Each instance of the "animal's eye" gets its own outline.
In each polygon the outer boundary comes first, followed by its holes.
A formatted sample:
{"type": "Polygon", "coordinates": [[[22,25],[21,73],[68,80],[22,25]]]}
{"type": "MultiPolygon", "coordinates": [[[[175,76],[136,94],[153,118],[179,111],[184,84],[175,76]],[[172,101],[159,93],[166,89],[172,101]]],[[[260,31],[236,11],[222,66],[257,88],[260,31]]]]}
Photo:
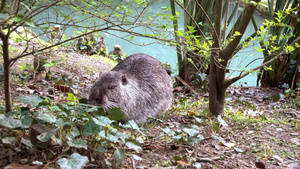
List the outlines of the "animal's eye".
{"type": "Polygon", "coordinates": [[[108,86],[108,89],[115,89],[116,87],[116,85],[112,85],[108,86]]]}

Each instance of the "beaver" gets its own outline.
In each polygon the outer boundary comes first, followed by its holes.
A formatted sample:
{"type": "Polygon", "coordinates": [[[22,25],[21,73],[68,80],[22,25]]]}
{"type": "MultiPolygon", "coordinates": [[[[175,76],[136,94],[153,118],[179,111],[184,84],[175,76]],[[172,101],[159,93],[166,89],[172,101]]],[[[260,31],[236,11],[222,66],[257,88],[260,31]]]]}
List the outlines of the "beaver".
{"type": "Polygon", "coordinates": [[[148,55],[140,53],[137,53],[129,56],[117,65],[109,72],[102,72],[98,80],[92,86],[89,93],[89,103],[98,106],[103,107],[106,112],[112,108],[119,107],[124,114],[127,120],[135,120],[136,123],[146,122],[148,116],[152,116],[155,117],[163,113],[168,110],[172,103],[173,97],[173,86],[171,77],[167,73],[162,64],[156,59],[148,55]]]}

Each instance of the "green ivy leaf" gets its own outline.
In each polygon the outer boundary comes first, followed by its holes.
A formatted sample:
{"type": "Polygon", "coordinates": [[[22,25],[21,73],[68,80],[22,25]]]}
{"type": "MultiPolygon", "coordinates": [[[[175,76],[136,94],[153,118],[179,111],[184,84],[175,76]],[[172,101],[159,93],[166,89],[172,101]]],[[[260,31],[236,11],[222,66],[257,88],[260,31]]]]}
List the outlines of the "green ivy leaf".
{"type": "Polygon", "coordinates": [[[70,135],[72,139],[73,139],[81,134],[80,133],[80,132],[78,128],[76,127],[75,126],[72,130],[72,131],[70,135]]]}
{"type": "Polygon", "coordinates": [[[102,129],[100,129],[104,127],[98,125],[93,122],[87,122],[84,127],[83,131],[83,135],[86,137],[91,135],[99,133],[102,129]]]}
{"type": "Polygon", "coordinates": [[[33,147],[33,146],[30,140],[28,139],[21,138],[21,142],[27,146],[31,148],[33,147]]]}
{"type": "Polygon", "coordinates": [[[116,166],[121,166],[122,163],[126,156],[125,151],[122,149],[117,149],[113,155],[113,158],[117,161],[115,162],[116,166]]]}
{"type": "Polygon", "coordinates": [[[171,137],[176,141],[181,141],[183,137],[181,135],[176,135],[178,136],[171,137]]]}
{"type": "Polygon", "coordinates": [[[109,125],[112,123],[112,119],[111,121],[108,117],[104,116],[97,116],[94,118],[92,118],[95,123],[100,126],[104,126],[109,125]]]}
{"type": "Polygon", "coordinates": [[[108,111],[108,115],[109,119],[118,121],[120,120],[124,120],[126,119],[124,114],[121,110],[120,108],[113,108],[108,111]]]}
{"type": "Polygon", "coordinates": [[[41,112],[39,112],[37,116],[37,118],[45,122],[53,123],[56,122],[56,116],[53,115],[49,113],[45,113],[45,114],[41,112]]]}
{"type": "Polygon", "coordinates": [[[61,104],[57,104],[57,107],[62,111],[67,113],[70,112],[70,111],[67,105],[61,104]]]}
{"type": "Polygon", "coordinates": [[[123,143],[127,142],[125,140],[129,137],[127,133],[123,132],[117,132],[116,135],[123,143]]]}
{"type": "Polygon", "coordinates": [[[19,96],[17,97],[21,102],[29,104],[33,107],[37,107],[41,101],[42,102],[46,100],[40,97],[41,96],[33,95],[28,95],[26,96],[19,96]]]}
{"type": "Polygon", "coordinates": [[[105,148],[101,147],[98,148],[94,151],[103,153],[107,150],[105,148]]]}
{"type": "Polygon", "coordinates": [[[21,120],[19,120],[8,118],[1,114],[0,115],[0,126],[6,127],[9,128],[17,128],[22,127],[22,123],[21,120]]]}
{"type": "Polygon", "coordinates": [[[46,132],[44,133],[43,133],[37,136],[38,140],[40,140],[42,142],[46,142],[53,137],[54,137],[54,134],[51,132],[46,132]]]}
{"type": "Polygon", "coordinates": [[[116,136],[111,134],[107,134],[107,135],[106,139],[112,142],[121,142],[117,139],[120,139],[116,136]]]}
{"type": "Polygon", "coordinates": [[[127,142],[125,145],[129,148],[134,150],[138,153],[140,153],[138,152],[142,150],[141,146],[136,144],[132,142],[127,142]]]}
{"type": "Polygon", "coordinates": [[[188,137],[188,144],[190,145],[199,144],[200,141],[204,139],[205,138],[201,135],[199,135],[195,137],[188,137]]]}
{"type": "Polygon", "coordinates": [[[129,122],[128,120],[128,124],[123,126],[124,127],[129,129],[129,128],[134,130],[138,132],[144,136],[146,135],[141,131],[141,130],[137,124],[136,124],[134,120],[130,120],[129,122]]]}
{"type": "Polygon", "coordinates": [[[79,139],[75,141],[67,141],[67,143],[70,147],[81,148],[87,149],[87,140],[79,139]]]}
{"type": "Polygon", "coordinates": [[[25,129],[30,127],[32,123],[33,119],[33,118],[26,116],[22,119],[22,128],[26,128],[25,129]]]}
{"type": "Polygon", "coordinates": [[[172,131],[171,130],[169,127],[165,127],[163,128],[159,127],[164,133],[168,134],[172,131]]]}
{"type": "Polygon", "coordinates": [[[140,161],[144,159],[134,154],[132,156],[134,160],[140,161]]]}
{"type": "Polygon", "coordinates": [[[70,157],[69,159],[63,158],[61,159],[56,162],[60,167],[60,168],[67,169],[80,169],[84,168],[85,165],[89,163],[88,157],[79,155],[78,153],[73,153],[70,157]]]}
{"type": "Polygon", "coordinates": [[[198,135],[199,135],[200,131],[199,133],[199,128],[195,125],[194,125],[191,127],[187,126],[183,126],[183,131],[189,135],[190,136],[194,137],[198,135]]]}

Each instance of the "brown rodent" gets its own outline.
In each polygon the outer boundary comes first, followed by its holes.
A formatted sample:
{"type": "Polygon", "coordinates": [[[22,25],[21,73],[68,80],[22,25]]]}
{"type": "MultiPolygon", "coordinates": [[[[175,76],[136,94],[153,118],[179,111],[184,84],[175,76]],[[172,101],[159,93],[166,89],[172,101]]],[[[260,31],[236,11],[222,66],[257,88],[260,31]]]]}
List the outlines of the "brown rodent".
{"type": "Polygon", "coordinates": [[[168,110],[172,103],[173,97],[173,89],[172,80],[163,66],[158,60],[146,54],[139,53],[129,56],[117,65],[109,72],[103,72],[90,90],[89,95],[89,103],[95,105],[102,107],[107,111],[112,108],[116,107],[120,107],[127,120],[135,120],[138,124],[146,121],[148,116],[151,116],[155,117],[163,113],[168,110]]]}

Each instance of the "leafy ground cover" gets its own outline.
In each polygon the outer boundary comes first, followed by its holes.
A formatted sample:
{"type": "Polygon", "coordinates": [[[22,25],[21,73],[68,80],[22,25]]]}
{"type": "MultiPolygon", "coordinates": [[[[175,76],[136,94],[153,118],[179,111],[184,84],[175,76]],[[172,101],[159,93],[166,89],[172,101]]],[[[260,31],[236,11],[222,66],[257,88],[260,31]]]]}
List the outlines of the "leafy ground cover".
{"type": "MultiPolygon", "coordinates": [[[[226,110],[222,118],[214,119],[208,115],[208,99],[207,94],[192,95],[186,92],[185,87],[176,87],[174,91],[174,102],[172,108],[158,119],[150,119],[147,124],[136,125],[133,121],[123,124],[116,123],[112,119],[119,120],[120,113],[118,109],[114,110],[106,117],[101,109],[85,104],[85,99],[89,88],[97,78],[100,71],[111,69],[116,63],[101,57],[82,55],[60,47],[51,58],[53,64],[49,68],[51,73],[48,79],[35,77],[30,70],[32,66],[32,56],[19,61],[12,68],[12,87],[14,102],[14,112],[7,114],[0,114],[1,127],[0,134],[0,168],[7,166],[14,168],[55,168],[59,166],[63,168],[114,168],[269,168],[295,168],[300,167],[300,128],[299,93],[290,91],[286,92],[282,90],[251,87],[230,87],[228,91],[226,110]],[[38,124],[37,129],[46,126],[53,132],[45,132],[40,135],[33,135],[39,139],[32,139],[32,129],[28,128],[33,124],[38,124]]],[[[3,112],[4,92],[1,86],[0,97],[3,112]]],[[[0,85],[4,86],[2,80],[0,85]]]]}

